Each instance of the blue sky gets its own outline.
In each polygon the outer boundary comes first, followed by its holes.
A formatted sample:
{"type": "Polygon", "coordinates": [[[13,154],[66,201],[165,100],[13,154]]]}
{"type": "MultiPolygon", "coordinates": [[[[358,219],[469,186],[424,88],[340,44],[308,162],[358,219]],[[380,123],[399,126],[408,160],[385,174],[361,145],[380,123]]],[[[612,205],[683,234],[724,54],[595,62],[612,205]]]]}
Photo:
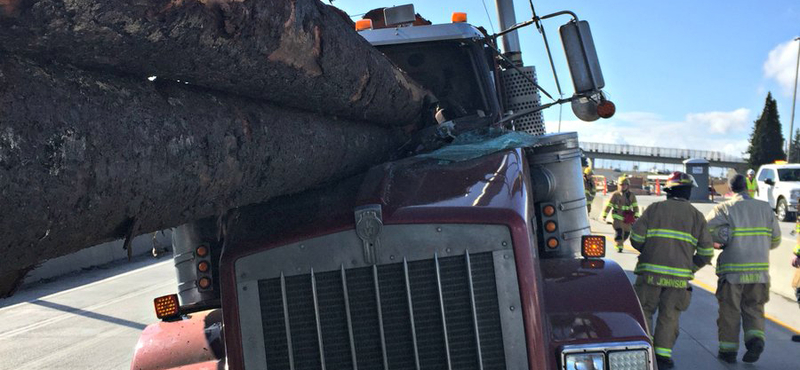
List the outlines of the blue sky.
{"type": "MultiPolygon", "coordinates": [[[[541,15],[567,9],[574,11],[581,18],[590,22],[606,82],[605,91],[617,107],[617,114],[611,119],[587,123],[576,120],[567,104],[562,111],[562,130],[579,131],[580,140],[723,151],[738,155],[746,149],[753,122],[761,112],[767,92],[771,91],[777,101],[785,136],[788,136],[798,42],[791,41],[800,34],[800,1],[687,1],[683,0],[663,1],[552,1],[534,1],[537,13],[541,15]]],[[[481,0],[440,0],[414,2],[417,12],[435,23],[449,23],[452,11],[466,11],[470,23],[492,29],[481,0]]],[[[532,26],[520,32],[524,63],[536,66],[539,79],[544,88],[554,94],[556,90],[541,37],[532,26]]],[[[559,17],[544,22],[563,89],[571,96],[572,90],[557,30],[569,18],[559,17]]],[[[335,0],[333,4],[352,15],[363,13],[374,7],[400,5],[412,2],[335,0]]],[[[515,1],[517,22],[530,19],[531,13],[528,1],[515,1]]],[[[557,130],[560,110],[555,107],[544,112],[549,132],[557,130]]],[[[486,0],[485,4],[495,30],[497,23],[494,1],[486,0]]],[[[795,129],[800,125],[800,117],[795,117],[795,129]]]]}

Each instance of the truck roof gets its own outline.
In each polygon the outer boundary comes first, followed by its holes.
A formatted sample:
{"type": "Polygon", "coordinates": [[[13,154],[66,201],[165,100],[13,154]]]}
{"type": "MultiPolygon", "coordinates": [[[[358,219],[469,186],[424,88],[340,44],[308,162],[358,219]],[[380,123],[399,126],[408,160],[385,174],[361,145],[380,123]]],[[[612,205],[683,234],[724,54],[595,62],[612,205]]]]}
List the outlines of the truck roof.
{"type": "Polygon", "coordinates": [[[374,46],[389,45],[448,40],[467,40],[484,38],[484,36],[478,29],[467,23],[452,23],[445,24],[414,26],[386,28],[360,31],[359,34],[374,46]]]}
{"type": "Polygon", "coordinates": [[[800,163],[788,163],[784,164],[766,164],[761,166],[761,168],[779,169],[786,168],[792,168],[790,169],[800,168],[800,163]]]}

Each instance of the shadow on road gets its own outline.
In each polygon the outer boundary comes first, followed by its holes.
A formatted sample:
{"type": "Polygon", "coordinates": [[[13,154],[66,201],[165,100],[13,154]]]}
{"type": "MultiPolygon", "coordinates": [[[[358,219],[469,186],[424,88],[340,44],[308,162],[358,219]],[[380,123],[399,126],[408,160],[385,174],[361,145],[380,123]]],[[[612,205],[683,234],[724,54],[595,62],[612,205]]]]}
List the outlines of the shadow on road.
{"type": "Polygon", "coordinates": [[[39,300],[38,299],[28,303],[57,310],[67,313],[81,316],[114,324],[128,327],[139,330],[144,330],[147,326],[140,323],[135,322],[119,318],[85,310],[69,306],[51,302],[39,300]]]}

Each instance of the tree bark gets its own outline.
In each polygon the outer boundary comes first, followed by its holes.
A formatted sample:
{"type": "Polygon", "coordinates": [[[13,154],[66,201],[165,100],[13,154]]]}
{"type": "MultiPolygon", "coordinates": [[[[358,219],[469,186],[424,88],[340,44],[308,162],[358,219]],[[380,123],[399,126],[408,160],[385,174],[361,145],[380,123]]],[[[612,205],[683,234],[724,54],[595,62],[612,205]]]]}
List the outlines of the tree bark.
{"type": "Polygon", "coordinates": [[[144,77],[150,76],[181,81],[311,111],[392,126],[404,126],[418,121],[426,108],[427,92],[363,39],[337,10],[316,0],[142,0],[130,1],[108,0],[0,0],[0,49],[15,54],[22,54],[42,60],[59,60],[84,68],[109,70],[144,77]]]}
{"type": "Polygon", "coordinates": [[[42,65],[7,55],[0,60],[0,236],[0,287],[14,286],[9,280],[20,279],[18,272],[44,260],[110,240],[171,227],[241,206],[300,191],[359,172],[388,158],[387,153],[398,147],[403,139],[392,129],[340,120],[174,82],[162,82],[90,72],[64,65],[42,65]]]}

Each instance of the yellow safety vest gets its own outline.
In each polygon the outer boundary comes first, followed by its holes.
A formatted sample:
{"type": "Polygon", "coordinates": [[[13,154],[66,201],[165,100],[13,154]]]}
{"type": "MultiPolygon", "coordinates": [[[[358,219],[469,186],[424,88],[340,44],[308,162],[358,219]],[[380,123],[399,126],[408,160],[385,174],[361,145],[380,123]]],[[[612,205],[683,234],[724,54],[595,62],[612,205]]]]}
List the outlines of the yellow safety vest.
{"type": "Polygon", "coordinates": [[[747,190],[751,198],[754,198],[757,188],[757,180],[753,179],[746,178],[747,190]]]}

